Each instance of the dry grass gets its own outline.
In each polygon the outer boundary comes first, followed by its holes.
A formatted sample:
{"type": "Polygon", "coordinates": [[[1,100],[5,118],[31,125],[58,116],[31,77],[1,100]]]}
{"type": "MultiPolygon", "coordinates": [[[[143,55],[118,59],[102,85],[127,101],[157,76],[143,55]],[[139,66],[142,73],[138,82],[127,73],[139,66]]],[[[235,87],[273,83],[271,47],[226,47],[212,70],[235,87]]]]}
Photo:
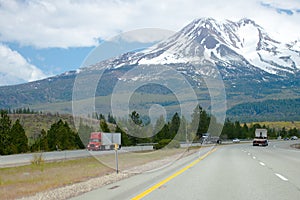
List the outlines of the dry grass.
{"type": "MultiPolygon", "coordinates": [[[[94,157],[72,160],[38,164],[33,164],[25,166],[6,168],[0,168],[0,195],[1,199],[14,199],[26,196],[30,196],[40,192],[87,180],[91,178],[102,176],[113,172],[115,165],[115,156],[114,154],[98,156],[96,160],[94,157]]],[[[183,149],[171,149],[167,150],[135,153],[125,153],[119,154],[119,167],[120,171],[136,166],[177,154],[179,155],[183,155],[184,151],[183,149]]]]}
{"type": "Polygon", "coordinates": [[[300,129],[300,121],[291,121],[293,122],[286,121],[278,121],[276,122],[255,122],[247,124],[249,127],[251,124],[255,124],[257,123],[261,125],[264,125],[271,128],[276,128],[274,129],[281,130],[284,126],[286,129],[287,130],[295,128],[300,129]]]}
{"type": "Polygon", "coordinates": [[[106,167],[93,158],[85,158],[81,159],[62,162],[47,163],[39,165],[31,165],[19,167],[9,168],[4,168],[0,169],[0,193],[1,199],[13,199],[18,198],[24,196],[32,195],[38,192],[47,190],[51,188],[59,187],[81,181],[86,180],[91,177],[100,176],[110,172],[113,170],[106,167]]]}
{"type": "Polygon", "coordinates": [[[294,144],[290,146],[293,148],[295,148],[300,149],[300,142],[299,144],[294,144]]]}

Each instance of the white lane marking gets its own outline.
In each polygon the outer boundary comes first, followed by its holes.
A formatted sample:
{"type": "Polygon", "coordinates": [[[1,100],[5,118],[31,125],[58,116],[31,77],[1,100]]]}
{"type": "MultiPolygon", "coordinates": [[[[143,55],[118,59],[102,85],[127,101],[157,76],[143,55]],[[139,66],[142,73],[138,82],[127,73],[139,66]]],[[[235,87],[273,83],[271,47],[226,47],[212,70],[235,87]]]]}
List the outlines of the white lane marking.
{"type": "Polygon", "coordinates": [[[265,163],[261,162],[259,162],[260,165],[265,166],[265,163]]]}
{"type": "Polygon", "coordinates": [[[254,157],[253,155],[253,159],[256,159],[255,155],[254,157]]]}
{"type": "Polygon", "coordinates": [[[280,174],[276,173],[275,174],[275,175],[284,181],[288,181],[289,180],[280,174]]]}
{"type": "Polygon", "coordinates": [[[252,154],[248,153],[249,156],[252,154]]]}

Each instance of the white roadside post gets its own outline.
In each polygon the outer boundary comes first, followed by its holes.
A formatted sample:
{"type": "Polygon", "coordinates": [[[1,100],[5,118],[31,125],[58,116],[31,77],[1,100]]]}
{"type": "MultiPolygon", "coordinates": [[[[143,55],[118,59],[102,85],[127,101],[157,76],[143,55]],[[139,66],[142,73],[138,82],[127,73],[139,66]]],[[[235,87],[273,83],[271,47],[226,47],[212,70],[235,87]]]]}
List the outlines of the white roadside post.
{"type": "Polygon", "coordinates": [[[119,145],[117,144],[115,144],[115,153],[116,167],[116,172],[118,175],[118,149],[119,145]]]}

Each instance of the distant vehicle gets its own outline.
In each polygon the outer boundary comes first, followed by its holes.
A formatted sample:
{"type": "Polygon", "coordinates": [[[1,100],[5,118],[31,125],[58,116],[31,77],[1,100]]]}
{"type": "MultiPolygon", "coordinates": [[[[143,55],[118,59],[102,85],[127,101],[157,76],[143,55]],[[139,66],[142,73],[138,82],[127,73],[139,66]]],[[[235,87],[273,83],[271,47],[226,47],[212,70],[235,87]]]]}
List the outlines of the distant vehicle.
{"type": "Polygon", "coordinates": [[[290,139],[287,137],[283,139],[286,141],[290,139]]]}
{"type": "Polygon", "coordinates": [[[119,133],[112,133],[96,132],[92,132],[90,135],[90,139],[88,144],[87,146],[87,150],[94,150],[92,151],[101,150],[111,150],[115,148],[115,144],[117,144],[119,149],[121,148],[121,134],[119,133]]]}
{"type": "Polygon", "coordinates": [[[253,141],[253,146],[268,146],[267,131],[266,129],[256,129],[255,132],[255,137],[253,141]]]}
{"type": "Polygon", "coordinates": [[[241,141],[237,138],[235,138],[234,140],[233,138],[233,143],[239,143],[241,141]]]}
{"type": "Polygon", "coordinates": [[[205,133],[202,135],[201,142],[201,143],[205,143],[207,144],[211,143],[222,144],[222,141],[220,137],[218,136],[214,136],[209,133],[205,133]]]}
{"type": "Polygon", "coordinates": [[[298,137],[297,136],[293,136],[292,135],[291,140],[298,140],[298,137]]]}

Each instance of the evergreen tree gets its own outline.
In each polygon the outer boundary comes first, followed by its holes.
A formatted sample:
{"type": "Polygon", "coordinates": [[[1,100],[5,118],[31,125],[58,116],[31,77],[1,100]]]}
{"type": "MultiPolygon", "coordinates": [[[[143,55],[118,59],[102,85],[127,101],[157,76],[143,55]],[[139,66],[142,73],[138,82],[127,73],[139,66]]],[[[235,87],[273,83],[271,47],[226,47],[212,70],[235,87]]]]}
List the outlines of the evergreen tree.
{"type": "Polygon", "coordinates": [[[8,115],[7,116],[7,111],[1,110],[0,113],[1,117],[0,115],[0,155],[4,155],[11,154],[12,152],[10,145],[10,139],[11,121],[8,115]]]}
{"type": "Polygon", "coordinates": [[[100,127],[103,132],[110,132],[110,130],[108,126],[108,125],[105,120],[101,119],[103,120],[100,120],[100,127]]]}
{"type": "Polygon", "coordinates": [[[233,139],[234,137],[234,133],[233,135],[234,129],[234,124],[228,119],[226,119],[224,124],[223,129],[221,134],[224,139],[233,139]]]}
{"type": "Polygon", "coordinates": [[[157,120],[154,126],[153,131],[153,137],[155,137],[155,136],[164,126],[166,124],[165,119],[163,115],[161,115],[157,120]]]}
{"type": "Polygon", "coordinates": [[[241,130],[241,134],[240,138],[242,139],[251,138],[251,136],[249,133],[248,135],[249,129],[246,123],[244,123],[242,129],[241,130]]]}
{"type": "Polygon", "coordinates": [[[176,135],[176,140],[181,141],[191,141],[190,138],[190,137],[189,133],[187,129],[188,129],[188,123],[184,116],[183,115],[180,121],[180,124],[177,136],[176,135]]]}
{"type": "Polygon", "coordinates": [[[141,126],[142,124],[142,120],[140,119],[140,115],[135,111],[134,110],[130,116],[131,120],[133,121],[135,125],[141,126]]]}
{"type": "Polygon", "coordinates": [[[117,133],[121,133],[121,145],[124,146],[128,146],[132,145],[131,140],[130,141],[131,136],[126,134],[125,130],[124,132],[117,124],[115,132],[117,133]]]}
{"type": "Polygon", "coordinates": [[[161,130],[153,137],[153,142],[157,142],[156,143],[164,139],[168,139],[170,129],[169,131],[169,124],[165,124],[161,130]]]}
{"type": "Polygon", "coordinates": [[[115,124],[116,124],[116,122],[113,116],[112,116],[109,112],[107,120],[108,119],[107,121],[110,123],[115,124]]]}
{"type": "Polygon", "coordinates": [[[210,121],[210,117],[204,109],[199,105],[194,109],[194,111],[192,115],[191,129],[197,132],[193,134],[195,135],[200,139],[204,133],[207,133],[210,121]]]}
{"type": "Polygon", "coordinates": [[[166,139],[173,139],[176,135],[179,129],[180,123],[180,118],[177,112],[176,112],[173,117],[172,116],[171,122],[169,126],[169,132],[166,139]]]}
{"type": "Polygon", "coordinates": [[[33,145],[31,145],[30,149],[32,152],[39,151],[49,151],[48,144],[47,136],[47,132],[43,129],[42,128],[41,132],[38,137],[35,141],[33,145]]]}
{"type": "Polygon", "coordinates": [[[78,130],[78,134],[83,144],[87,145],[89,141],[90,135],[93,131],[94,133],[94,129],[91,127],[82,123],[82,122],[81,120],[79,126],[78,130]]]}
{"type": "Polygon", "coordinates": [[[28,151],[28,139],[25,133],[25,131],[20,122],[18,118],[12,127],[10,132],[11,140],[11,145],[14,146],[14,153],[24,153],[28,151]]]}
{"type": "Polygon", "coordinates": [[[56,123],[52,124],[51,128],[50,129],[47,133],[47,137],[49,150],[55,150],[59,149],[63,150],[70,149],[74,149],[83,148],[84,146],[81,141],[78,135],[74,131],[73,132],[66,121],[65,123],[61,120],[60,120],[56,123]]]}
{"type": "Polygon", "coordinates": [[[105,116],[104,115],[100,113],[99,118],[99,120],[105,120],[105,116]]]}

